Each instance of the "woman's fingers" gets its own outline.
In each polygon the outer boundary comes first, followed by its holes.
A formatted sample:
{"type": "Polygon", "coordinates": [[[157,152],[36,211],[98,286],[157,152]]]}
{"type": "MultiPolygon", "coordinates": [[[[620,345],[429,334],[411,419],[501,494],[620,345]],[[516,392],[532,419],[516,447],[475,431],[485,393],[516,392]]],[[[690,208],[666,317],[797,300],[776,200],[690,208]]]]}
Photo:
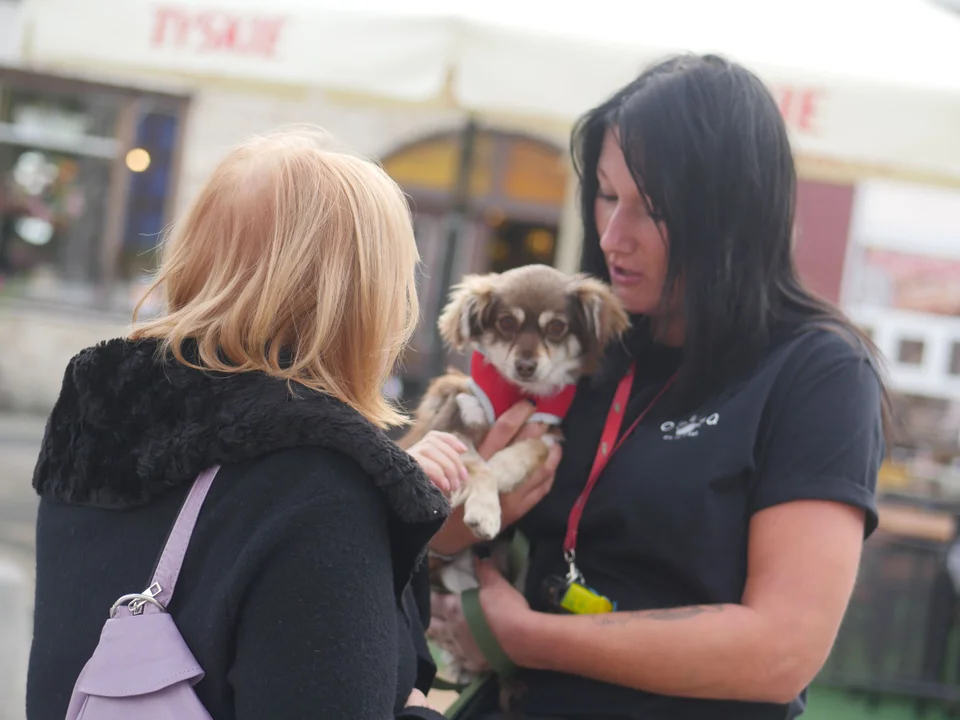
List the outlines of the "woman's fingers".
{"type": "MultiPolygon", "coordinates": [[[[462,459],[462,455],[466,450],[466,446],[453,435],[441,434],[437,435],[447,435],[447,437],[438,438],[437,444],[433,446],[439,455],[441,455],[449,465],[450,471],[454,474],[447,479],[457,482],[458,487],[468,481],[469,475],[466,467],[462,459]]],[[[449,467],[445,463],[444,468],[449,467]]]]}
{"type": "Polygon", "coordinates": [[[449,495],[451,491],[450,484],[442,467],[437,463],[426,457],[418,457],[417,459],[421,468],[433,484],[444,493],[449,495]]]}
{"type": "Polygon", "coordinates": [[[436,431],[431,431],[428,435],[436,439],[440,445],[448,447],[457,455],[468,452],[468,446],[451,433],[436,431]]]}
{"type": "Polygon", "coordinates": [[[491,427],[483,441],[478,449],[478,453],[483,459],[487,460],[512,442],[534,412],[534,405],[526,401],[522,401],[517,403],[502,414],[491,427]]]}
{"type": "Polygon", "coordinates": [[[552,488],[555,477],[556,469],[562,456],[562,447],[558,444],[554,444],[550,449],[545,463],[531,474],[514,492],[501,497],[502,512],[505,526],[514,523],[525,515],[547,495],[552,488]]]}
{"type": "Polygon", "coordinates": [[[538,438],[544,435],[548,428],[547,424],[534,422],[527,422],[520,430],[515,437],[515,441],[531,438],[538,438]]]}
{"type": "Polygon", "coordinates": [[[465,468],[458,455],[446,446],[431,448],[431,455],[433,460],[442,467],[447,481],[452,490],[458,490],[463,483],[466,472],[465,468]]]}
{"type": "Polygon", "coordinates": [[[460,489],[468,478],[468,473],[460,455],[467,450],[467,446],[452,434],[432,431],[406,451],[419,463],[433,484],[448,495],[460,489]]]}

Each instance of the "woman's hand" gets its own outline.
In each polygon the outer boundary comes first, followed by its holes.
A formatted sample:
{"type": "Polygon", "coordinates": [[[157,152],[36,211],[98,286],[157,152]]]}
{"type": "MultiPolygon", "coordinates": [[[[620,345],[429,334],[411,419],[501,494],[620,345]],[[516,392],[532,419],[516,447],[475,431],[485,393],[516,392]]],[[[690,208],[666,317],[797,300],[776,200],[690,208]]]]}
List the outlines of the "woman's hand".
{"type": "MultiPolygon", "coordinates": [[[[546,462],[512,492],[500,496],[502,519],[502,527],[508,527],[520,519],[545,497],[552,487],[556,469],[562,456],[562,449],[559,444],[554,444],[550,449],[546,462]]],[[[538,438],[544,435],[549,426],[541,423],[526,423],[536,409],[530,402],[521,401],[504,413],[493,425],[478,449],[478,453],[485,461],[512,443],[528,438],[538,438]]]]}
{"type": "Polygon", "coordinates": [[[430,431],[407,451],[419,464],[432,483],[448,497],[458,490],[468,479],[468,472],[460,456],[468,450],[467,446],[452,434],[438,431],[430,431]]]}
{"type": "MultiPolygon", "coordinates": [[[[523,636],[527,633],[535,614],[521,593],[504,579],[491,560],[477,561],[476,569],[480,585],[479,597],[485,618],[494,636],[507,656],[517,664],[523,666],[523,636]]],[[[461,596],[457,594],[431,593],[431,621],[427,634],[438,646],[451,653],[465,671],[475,674],[486,671],[491,667],[480,650],[463,615],[461,596]]]]}
{"type": "Polygon", "coordinates": [[[425,695],[418,689],[414,688],[411,692],[407,700],[405,707],[409,708],[412,707],[421,707],[432,708],[428,703],[425,695]]]}
{"type": "MultiPolygon", "coordinates": [[[[503,529],[515,523],[545,497],[552,487],[555,472],[562,455],[560,444],[553,444],[544,465],[534,472],[514,491],[500,496],[503,529]]],[[[547,428],[541,424],[526,424],[534,411],[533,405],[523,400],[510,408],[497,419],[478,449],[480,456],[486,460],[496,453],[517,440],[542,436],[547,428]]],[[[455,555],[476,542],[476,538],[463,521],[463,507],[458,507],[444,526],[434,537],[430,544],[431,549],[440,554],[455,555]]]]}
{"type": "Polygon", "coordinates": [[[477,576],[480,583],[479,599],[487,624],[505,654],[518,666],[524,667],[523,650],[526,636],[536,615],[523,595],[506,580],[490,559],[476,561],[477,576]]]}

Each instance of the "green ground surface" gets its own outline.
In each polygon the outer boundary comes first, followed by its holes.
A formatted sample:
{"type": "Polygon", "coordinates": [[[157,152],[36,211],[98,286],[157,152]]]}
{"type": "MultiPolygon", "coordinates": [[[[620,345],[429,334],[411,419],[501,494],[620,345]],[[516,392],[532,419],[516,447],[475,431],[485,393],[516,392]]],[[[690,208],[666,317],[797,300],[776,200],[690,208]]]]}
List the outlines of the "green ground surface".
{"type": "Polygon", "coordinates": [[[914,720],[918,718],[925,720],[946,720],[953,717],[930,706],[923,715],[917,713],[916,701],[899,699],[894,697],[882,697],[877,704],[871,705],[863,695],[853,695],[846,691],[819,686],[815,686],[809,691],[807,712],[802,716],[802,720],[914,720]]]}

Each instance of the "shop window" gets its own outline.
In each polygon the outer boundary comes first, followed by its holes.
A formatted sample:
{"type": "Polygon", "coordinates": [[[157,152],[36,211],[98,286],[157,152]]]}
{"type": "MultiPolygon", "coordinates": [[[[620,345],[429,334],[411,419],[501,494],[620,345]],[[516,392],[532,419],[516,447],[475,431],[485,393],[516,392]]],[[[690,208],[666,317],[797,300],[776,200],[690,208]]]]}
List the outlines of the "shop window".
{"type": "MultiPolygon", "coordinates": [[[[42,295],[49,300],[65,289],[63,285],[89,285],[97,279],[100,241],[109,186],[111,157],[116,153],[115,131],[118,109],[116,98],[101,94],[73,95],[49,93],[34,89],[10,88],[0,94],[0,274],[25,295],[42,295]]],[[[69,291],[69,298],[82,302],[76,292],[69,291]]]]}
{"type": "Polygon", "coordinates": [[[122,304],[126,313],[125,288],[116,286],[135,280],[154,267],[156,245],[167,219],[173,191],[180,109],[186,98],[153,94],[37,73],[14,72],[7,76],[0,67],[0,293],[76,305],[122,304]],[[140,116],[121,123],[124,110],[135,99],[144,106],[140,116]]]}
{"type": "Polygon", "coordinates": [[[131,174],[124,236],[119,265],[120,279],[132,280],[155,269],[157,258],[156,251],[167,222],[167,213],[173,182],[173,166],[179,131],[178,118],[173,114],[160,111],[150,111],[143,114],[138,125],[135,144],[125,157],[126,165],[131,174]]]}
{"type": "Polygon", "coordinates": [[[904,339],[899,342],[898,349],[898,362],[907,365],[921,365],[923,361],[925,345],[922,340],[904,339]]]}
{"type": "Polygon", "coordinates": [[[54,275],[67,280],[92,281],[95,276],[97,235],[103,219],[103,201],[109,181],[109,164],[104,160],[51,151],[41,146],[19,145],[0,145],[0,174],[2,181],[0,192],[0,274],[25,282],[32,278],[54,275]]]}

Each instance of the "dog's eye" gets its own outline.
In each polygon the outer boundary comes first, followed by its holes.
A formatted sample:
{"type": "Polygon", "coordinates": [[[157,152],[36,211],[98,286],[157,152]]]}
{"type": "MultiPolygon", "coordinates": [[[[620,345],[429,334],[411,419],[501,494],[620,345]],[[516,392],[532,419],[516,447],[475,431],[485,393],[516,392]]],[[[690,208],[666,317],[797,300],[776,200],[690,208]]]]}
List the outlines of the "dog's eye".
{"type": "Polygon", "coordinates": [[[554,318],[546,324],[545,331],[548,336],[552,338],[558,338],[563,335],[566,330],[566,324],[563,320],[554,318]]]}
{"type": "Polygon", "coordinates": [[[500,331],[506,334],[508,334],[516,332],[518,328],[518,321],[516,317],[510,314],[500,315],[497,321],[497,326],[500,331]]]}

